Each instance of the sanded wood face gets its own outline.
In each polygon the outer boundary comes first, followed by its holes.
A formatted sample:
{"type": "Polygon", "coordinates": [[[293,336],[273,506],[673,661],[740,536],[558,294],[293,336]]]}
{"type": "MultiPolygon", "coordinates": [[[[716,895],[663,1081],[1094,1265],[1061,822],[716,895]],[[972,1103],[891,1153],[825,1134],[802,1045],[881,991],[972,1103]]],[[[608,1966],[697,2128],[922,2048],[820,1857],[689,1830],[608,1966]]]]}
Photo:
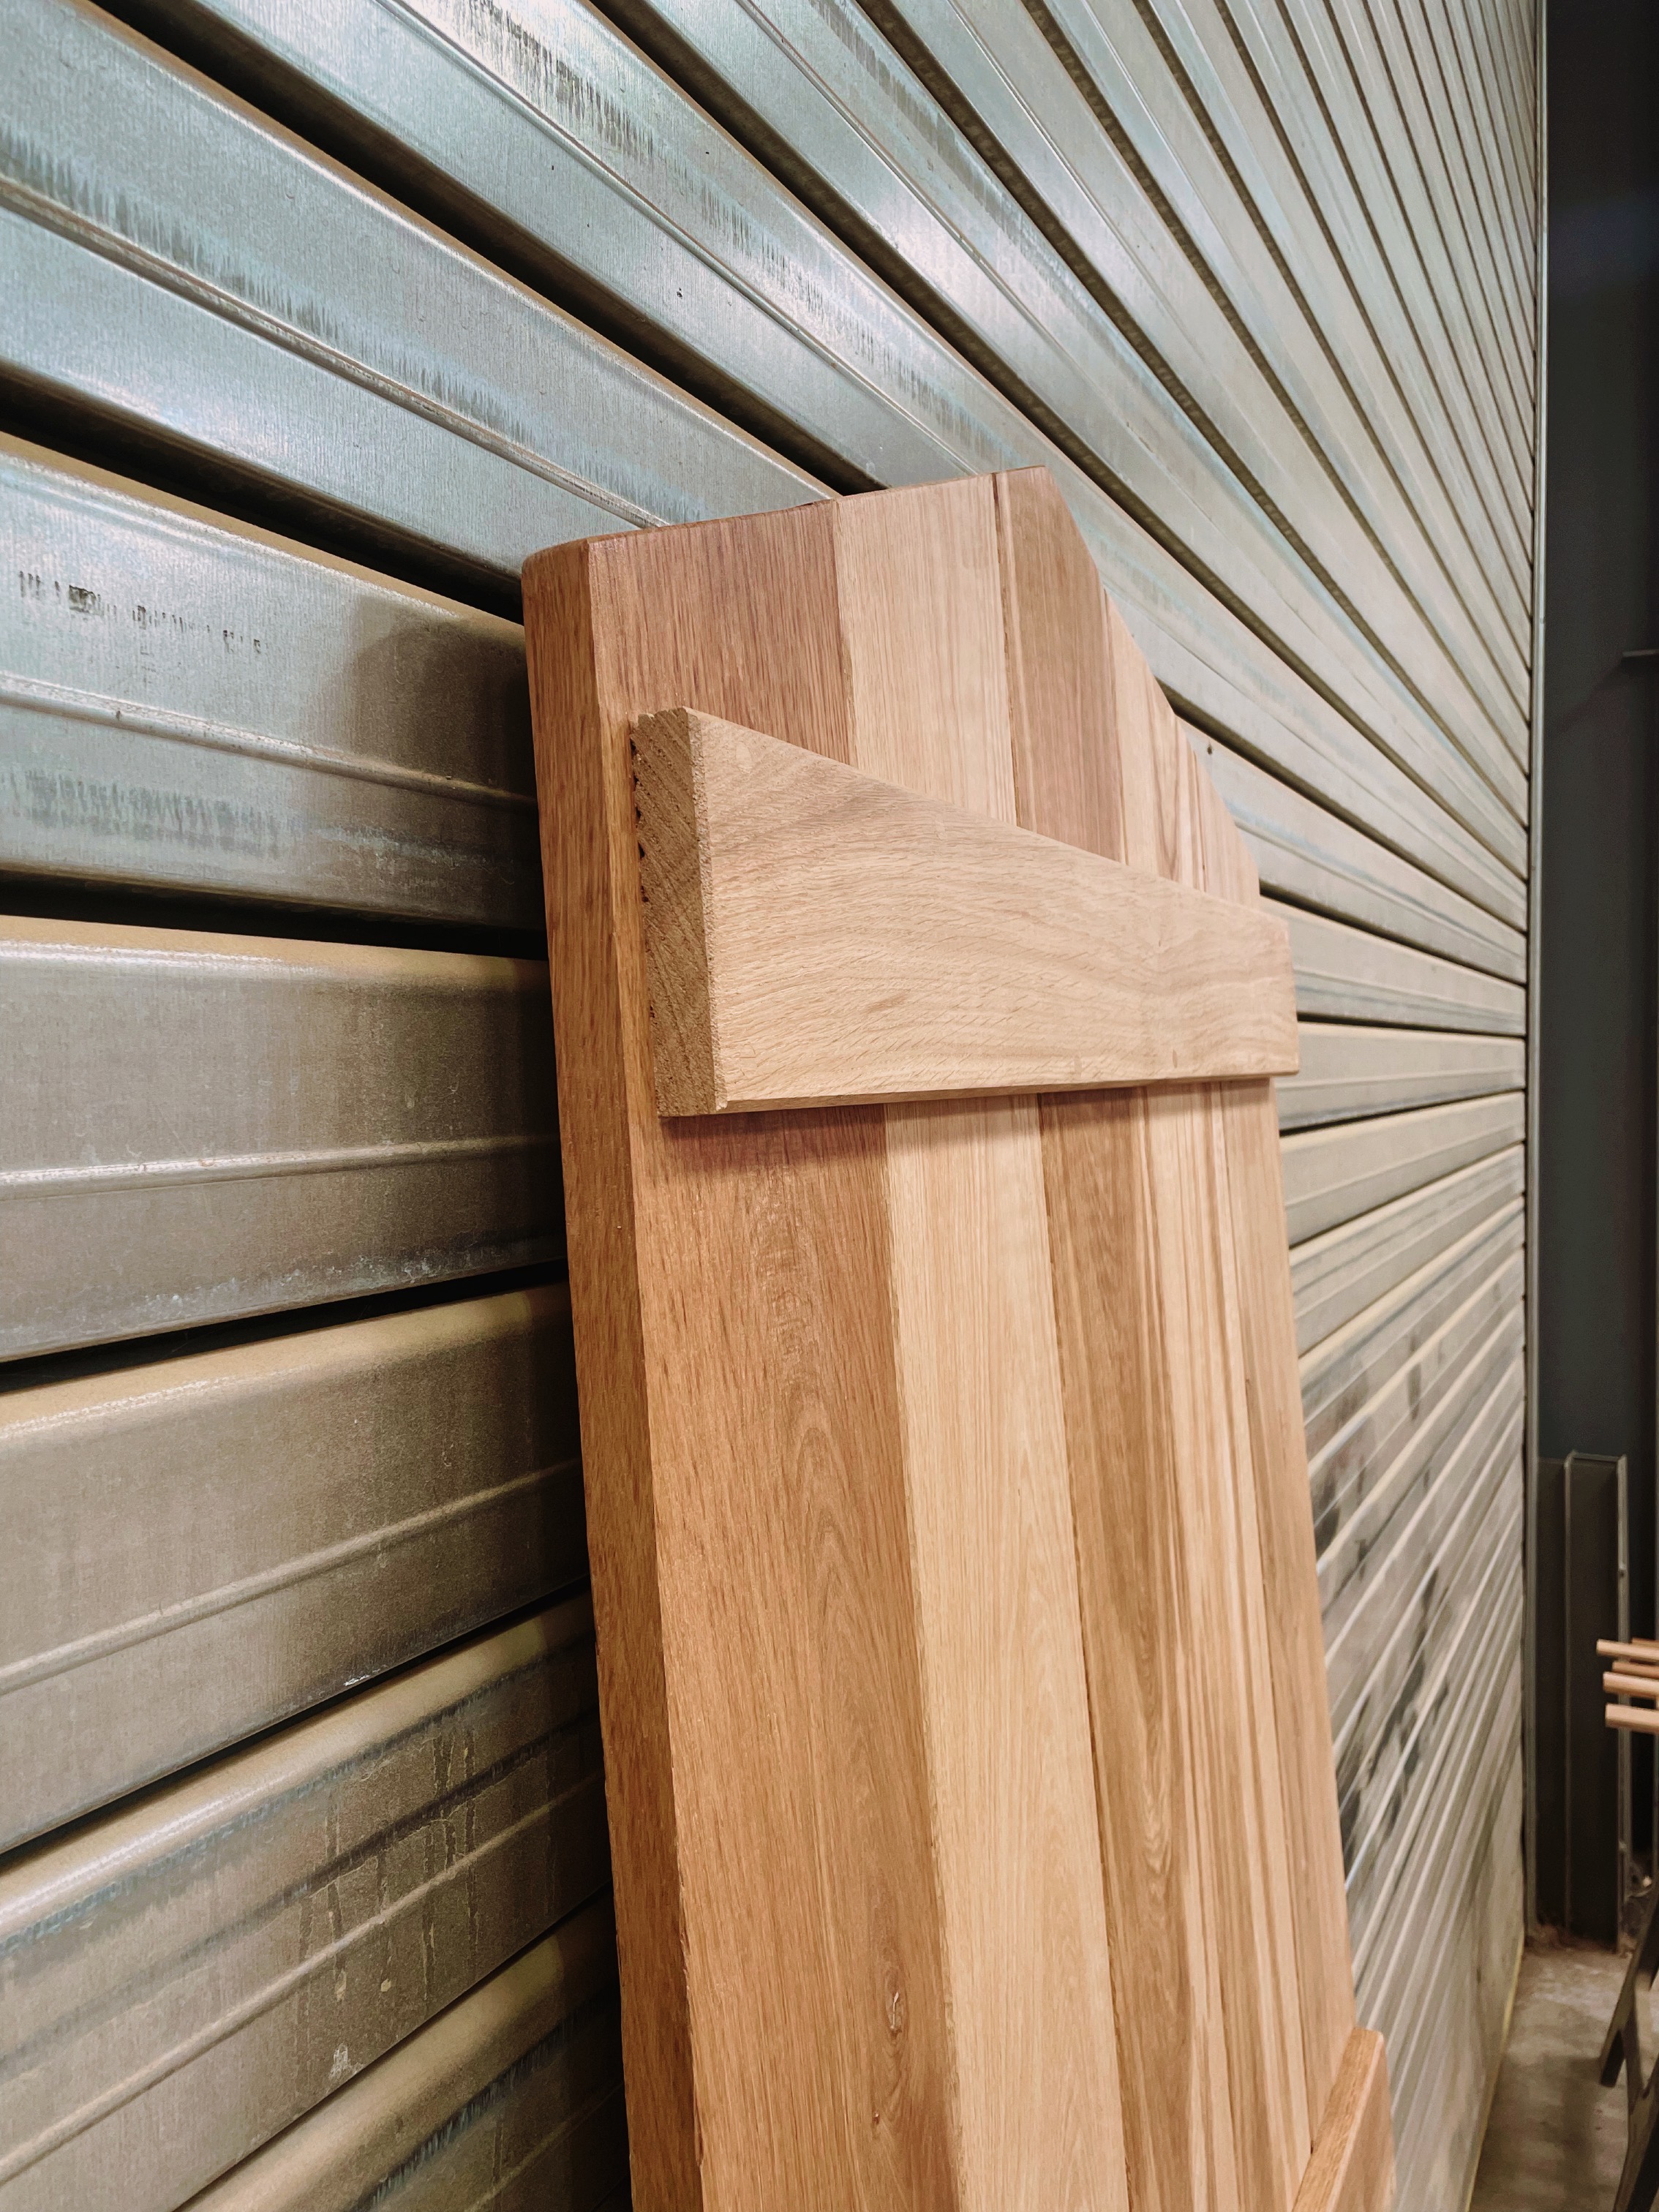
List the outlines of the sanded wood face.
{"type": "Polygon", "coordinates": [[[665,1118],[656,1094],[632,727],[673,706],[788,742],[904,792],[1248,906],[1255,891],[1249,860],[1099,582],[1051,482],[1039,471],[558,548],[530,563],[525,580],[547,883],[572,1288],[617,1911],[634,2197],[642,2211],[1153,2207],[1291,2212],[1351,2043],[1352,1999],[1270,1084],[1262,1082],[665,1118]]]}
{"type": "Polygon", "coordinates": [[[664,1114],[702,1114],[950,1095],[997,1095],[1290,1073],[1298,1066],[1289,933],[1264,908],[1237,904],[853,769],[774,737],[679,708],[641,717],[632,735],[656,1097],[664,1114]]]}

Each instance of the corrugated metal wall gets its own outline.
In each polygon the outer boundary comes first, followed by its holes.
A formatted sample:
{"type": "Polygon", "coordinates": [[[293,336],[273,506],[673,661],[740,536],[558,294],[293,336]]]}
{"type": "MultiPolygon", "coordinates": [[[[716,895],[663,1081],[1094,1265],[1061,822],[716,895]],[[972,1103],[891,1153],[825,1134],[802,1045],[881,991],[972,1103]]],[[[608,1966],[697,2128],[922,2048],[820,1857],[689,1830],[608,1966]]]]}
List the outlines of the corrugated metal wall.
{"type": "Polygon", "coordinates": [[[1040,461],[1052,468],[1133,629],[1183,713],[1291,927],[1304,1024],[1303,1073],[1280,1096],[1359,2009],[1388,2035],[1405,2209],[1457,2203],[1468,2185],[1519,1939],[1525,990],[1538,300],[1536,0],[133,0],[115,16],[75,0],[0,0],[0,342],[8,583],[0,603],[0,2206],[222,2207],[619,2203],[625,2189],[603,1843],[516,572],[527,551],[562,538],[1040,461]]]}

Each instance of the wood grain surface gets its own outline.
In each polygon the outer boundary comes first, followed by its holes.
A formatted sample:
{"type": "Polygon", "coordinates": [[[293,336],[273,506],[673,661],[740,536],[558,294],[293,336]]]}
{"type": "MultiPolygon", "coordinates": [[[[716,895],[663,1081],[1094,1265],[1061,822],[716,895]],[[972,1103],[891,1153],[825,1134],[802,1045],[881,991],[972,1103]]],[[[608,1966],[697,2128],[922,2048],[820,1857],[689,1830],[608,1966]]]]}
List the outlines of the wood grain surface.
{"type": "Polygon", "coordinates": [[[1389,2212],[1394,2200],[1395,2172],[1387,2063],[1382,2037],[1370,2029],[1353,2027],[1346,2041],[1340,2063],[1327,2101],[1317,2136],[1295,2202],[1294,2212],[1389,2212]]]}
{"type": "MultiPolygon", "coordinates": [[[[1036,1102],[1001,1098],[887,1110],[892,1326],[897,1352],[947,1987],[955,2048],[964,2203],[982,2207],[1112,2206],[1126,2203],[1110,1983],[1036,1102]]],[[[994,489],[982,478],[842,506],[836,556],[858,768],[957,807],[1006,823],[1015,811],[994,489]]]]}
{"type": "MultiPolygon", "coordinates": [[[[1258,906],[1248,911],[973,810],[827,760],[782,739],[676,707],[641,717],[634,728],[635,784],[657,1098],[665,1115],[704,1114],[957,1094],[982,1095],[1294,1073],[1298,1060],[1294,988],[1285,926],[1258,906]]],[[[939,737],[940,755],[957,764],[975,734],[970,718],[939,737]]],[[[908,696],[896,686],[870,686],[870,702],[908,696]]]]}
{"type": "Polygon", "coordinates": [[[641,2211],[1122,2207],[1291,2212],[1352,2015],[1349,1965],[1298,1893],[1336,1831],[1327,1705],[1309,1697],[1319,1624],[1296,1381],[1277,1157],[1249,1149],[1270,1086],[1180,1086],[664,1119],[658,1110],[631,727],[668,703],[763,733],[924,800],[1249,904],[1248,865],[1046,475],[1033,471],[556,548],[526,569],[579,1381],[617,1899],[634,2196],[641,2211]]]}
{"type": "Polygon", "coordinates": [[[1659,1712],[1623,1704],[1614,1704],[1606,1707],[1604,1716],[1606,1726],[1632,1733],[1659,1735],[1659,1712]]]}
{"type": "Polygon", "coordinates": [[[866,2208],[961,2202],[928,1803],[888,1277],[884,1128],[878,1111],[668,1126],[658,1117],[652,1080],[628,731],[640,711],[676,698],[847,759],[850,747],[830,511],[805,508],[768,519],[575,544],[529,563],[525,588],[546,857],[562,1142],[577,1179],[568,1197],[568,1232],[616,1881],[633,2188],[643,2212],[765,2203],[866,2208]]]}
{"type": "MultiPolygon", "coordinates": [[[[1257,1532],[1299,1993],[1307,2112],[1323,2111],[1347,2047],[1354,2017],[1344,1865],[1332,1758],[1324,1640],[1319,1604],[1309,1599],[1316,1584],[1316,1564],[1285,1212],[1277,1108],[1272,1082],[1230,1085],[1216,1092],[1226,1157],[1257,1532]]],[[[1215,895],[1248,903],[1260,898],[1256,871],[1237,828],[1188,744],[1198,792],[1203,881],[1215,895]]]]}
{"type": "MultiPolygon", "coordinates": [[[[1188,1683],[1197,1667],[1180,1498],[1174,1482],[1174,1411],[1158,1316],[1159,1243],[1148,1180],[1146,1094],[1130,1092],[1041,1101],[1045,1176],[1113,1966],[1131,2203],[1161,2212],[1240,2202],[1220,1992],[1206,1895],[1210,1878],[1200,1829],[1188,1683]]],[[[1026,826],[1122,857],[1125,800],[1112,736],[1113,691],[1105,615],[1097,573],[1047,480],[1022,474],[998,479],[1018,813],[1026,826]]]]}

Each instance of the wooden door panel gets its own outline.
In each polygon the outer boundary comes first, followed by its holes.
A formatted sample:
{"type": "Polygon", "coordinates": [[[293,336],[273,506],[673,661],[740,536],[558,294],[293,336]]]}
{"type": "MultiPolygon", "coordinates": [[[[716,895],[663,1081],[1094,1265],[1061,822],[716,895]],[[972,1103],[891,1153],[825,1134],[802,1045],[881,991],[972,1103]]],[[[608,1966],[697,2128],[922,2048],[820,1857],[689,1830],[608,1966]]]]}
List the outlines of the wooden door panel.
{"type": "Polygon", "coordinates": [[[1375,2137],[1380,2063],[1352,2065],[1352,2000],[1270,1085],[1261,1082],[974,1098],[676,1116],[655,1082],[643,888],[656,933],[700,865],[658,866],[661,792],[635,784],[634,726],[670,707],[763,732],[940,805],[1248,905],[1255,872],[1045,474],[1036,471],[554,549],[526,569],[572,1282],[616,1885],[635,2200],[641,2208],[1226,2208],[1386,2203],[1382,2154],[1310,2156],[1324,2121],[1375,2137]]]}

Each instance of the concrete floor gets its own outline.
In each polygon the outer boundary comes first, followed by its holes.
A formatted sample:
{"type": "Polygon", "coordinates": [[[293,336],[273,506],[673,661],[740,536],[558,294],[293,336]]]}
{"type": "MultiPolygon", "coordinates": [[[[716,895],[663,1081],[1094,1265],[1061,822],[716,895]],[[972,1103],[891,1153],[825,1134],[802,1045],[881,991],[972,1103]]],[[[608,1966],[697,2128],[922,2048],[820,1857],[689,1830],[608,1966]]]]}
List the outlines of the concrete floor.
{"type": "MultiPolygon", "coordinates": [[[[1626,2132],[1626,2089],[1622,2081],[1612,2090],[1600,2087],[1595,2070],[1601,2044],[1622,1982],[1626,1960],[1605,1951],[1562,1947],[1527,1950],[1522,1960],[1508,2044],[1492,2106],[1469,2212],[1610,2212],[1623,2161],[1626,2132]]],[[[1644,2054],[1654,2046],[1644,2033],[1644,2054]]]]}

